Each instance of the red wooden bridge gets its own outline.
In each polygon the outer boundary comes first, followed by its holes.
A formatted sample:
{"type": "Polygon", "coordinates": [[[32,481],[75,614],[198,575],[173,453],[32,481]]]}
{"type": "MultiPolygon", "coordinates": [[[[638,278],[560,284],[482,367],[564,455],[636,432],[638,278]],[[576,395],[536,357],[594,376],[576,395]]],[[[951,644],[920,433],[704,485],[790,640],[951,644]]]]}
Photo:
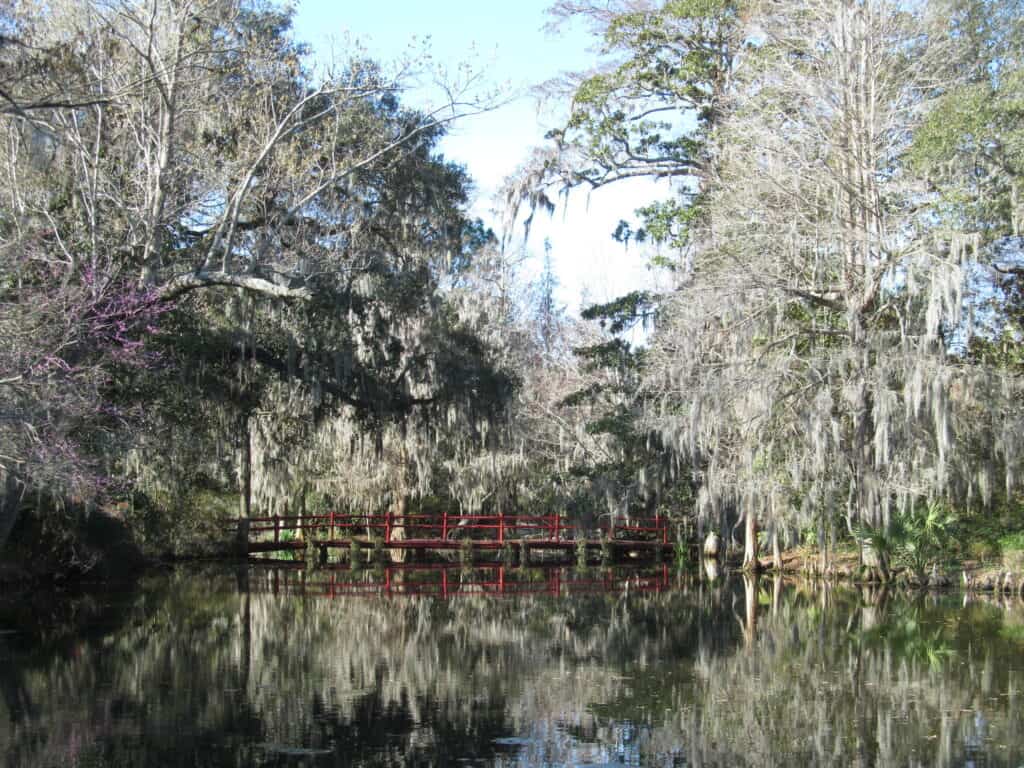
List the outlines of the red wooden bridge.
{"type": "Polygon", "coordinates": [[[667,519],[659,516],[646,520],[602,524],[596,531],[586,532],[568,524],[560,515],[454,515],[446,512],[438,515],[345,514],[331,512],[319,515],[258,517],[233,520],[240,548],[246,554],[294,551],[303,551],[312,546],[325,556],[328,549],[352,548],[353,544],[369,548],[439,552],[465,549],[492,551],[514,546],[527,554],[534,550],[559,551],[570,554],[584,548],[590,554],[608,552],[613,556],[632,552],[663,553],[672,549],[667,519]]]}
{"type": "Polygon", "coordinates": [[[376,597],[428,597],[444,599],[477,596],[497,597],[542,596],[563,597],[571,595],[662,592],[674,588],[668,565],[663,565],[652,571],[623,572],[617,569],[593,569],[583,572],[561,566],[536,568],[514,568],[494,564],[478,565],[468,569],[448,564],[389,565],[379,569],[353,569],[346,565],[311,571],[299,563],[277,563],[263,571],[247,574],[244,592],[329,598],[376,597]]]}

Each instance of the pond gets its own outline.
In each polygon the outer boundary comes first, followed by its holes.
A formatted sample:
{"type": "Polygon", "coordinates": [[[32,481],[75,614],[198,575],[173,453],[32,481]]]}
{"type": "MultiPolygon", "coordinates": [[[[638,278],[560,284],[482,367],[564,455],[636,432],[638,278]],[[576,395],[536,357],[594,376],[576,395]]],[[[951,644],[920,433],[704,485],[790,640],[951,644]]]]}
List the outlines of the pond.
{"type": "Polygon", "coordinates": [[[316,569],[285,565],[167,572],[128,588],[0,605],[0,760],[3,766],[525,766],[1021,766],[1024,760],[1024,603],[966,598],[959,594],[910,596],[731,577],[708,585],[661,566],[652,570],[476,567],[316,569]]]}

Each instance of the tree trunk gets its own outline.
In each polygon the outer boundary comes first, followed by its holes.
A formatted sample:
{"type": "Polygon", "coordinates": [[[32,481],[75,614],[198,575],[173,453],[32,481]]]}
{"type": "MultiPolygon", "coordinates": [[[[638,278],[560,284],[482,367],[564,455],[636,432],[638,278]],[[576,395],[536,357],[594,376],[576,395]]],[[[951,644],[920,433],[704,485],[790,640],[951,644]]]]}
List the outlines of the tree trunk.
{"type": "MultiPolygon", "coordinates": [[[[855,497],[856,511],[862,525],[878,530],[884,530],[888,521],[883,519],[880,513],[881,506],[877,490],[878,484],[875,472],[872,408],[873,404],[867,381],[868,375],[866,333],[862,313],[857,313],[851,325],[852,339],[856,345],[866,347],[861,354],[858,391],[855,408],[853,457],[854,461],[855,497]]],[[[862,564],[884,582],[889,580],[888,562],[884,552],[879,551],[868,538],[860,541],[862,564]]]]}
{"type": "Polygon", "coordinates": [[[884,583],[889,581],[890,575],[888,559],[885,553],[880,551],[868,540],[861,541],[861,559],[864,566],[871,573],[877,575],[879,581],[884,583]]]}
{"type": "Polygon", "coordinates": [[[717,560],[721,553],[721,538],[713,531],[708,533],[703,542],[703,557],[717,560]]]}
{"type": "Polygon", "coordinates": [[[707,535],[703,542],[702,548],[703,560],[703,567],[701,573],[710,583],[718,578],[718,570],[719,558],[721,554],[721,540],[717,533],[712,530],[707,535]]]}
{"type": "Polygon", "coordinates": [[[825,575],[828,564],[828,542],[824,514],[821,521],[818,527],[817,535],[819,551],[818,550],[819,562],[818,571],[819,575],[825,575]]]}
{"type": "MultiPolygon", "coordinates": [[[[392,520],[390,528],[390,541],[402,541],[407,539],[405,521],[408,508],[408,496],[404,493],[399,493],[392,507],[392,520]]],[[[404,563],[407,558],[408,550],[402,549],[389,549],[391,562],[404,563]]]]}
{"type": "Polygon", "coordinates": [[[783,565],[782,554],[779,540],[778,529],[778,525],[773,522],[771,526],[771,538],[772,558],[773,568],[776,573],[781,573],[783,569],[783,565]]]}
{"type": "MultiPolygon", "coordinates": [[[[162,253],[164,233],[163,221],[170,180],[170,171],[174,157],[174,142],[179,84],[179,72],[184,34],[179,22],[175,30],[174,51],[164,72],[167,78],[158,90],[162,97],[159,107],[158,143],[155,164],[150,168],[149,209],[146,223],[146,239],[143,250],[143,266],[141,278],[143,284],[150,285],[155,281],[156,272],[162,253]]],[[[155,64],[151,64],[154,81],[160,82],[160,75],[155,64]]],[[[150,43],[150,61],[155,63],[159,59],[150,43]]]]}
{"type": "MultiPolygon", "coordinates": [[[[296,517],[299,526],[305,526],[307,518],[306,489],[304,485],[301,490],[292,503],[293,513],[296,517]]],[[[308,531],[303,527],[299,527],[299,533],[309,535],[301,535],[300,538],[316,539],[317,532],[314,528],[308,531]]]]}
{"type": "Polygon", "coordinates": [[[249,554],[250,519],[244,517],[238,521],[236,532],[236,556],[243,558],[247,558],[249,554]]]}
{"type": "Polygon", "coordinates": [[[251,518],[252,484],[252,467],[251,421],[248,414],[244,421],[242,440],[242,458],[240,470],[241,491],[240,498],[240,512],[242,518],[247,519],[251,518]]]}
{"type": "Polygon", "coordinates": [[[713,582],[719,577],[719,565],[718,560],[711,558],[705,558],[703,561],[703,570],[702,572],[707,581],[713,582]]]}
{"type": "Polygon", "coordinates": [[[0,551],[2,551],[18,519],[21,503],[24,493],[24,486],[10,474],[5,472],[0,472],[0,551]]]}
{"type": "Polygon", "coordinates": [[[749,507],[745,513],[745,543],[743,565],[743,570],[748,571],[756,571],[759,567],[758,557],[757,526],[756,517],[749,507]]]}

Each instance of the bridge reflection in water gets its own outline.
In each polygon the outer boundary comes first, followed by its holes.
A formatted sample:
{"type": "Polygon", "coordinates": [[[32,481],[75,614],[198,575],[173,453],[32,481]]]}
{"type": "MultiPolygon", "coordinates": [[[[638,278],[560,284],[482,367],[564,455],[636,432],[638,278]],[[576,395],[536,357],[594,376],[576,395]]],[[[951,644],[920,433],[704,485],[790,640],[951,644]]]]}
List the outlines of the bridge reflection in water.
{"type": "Polygon", "coordinates": [[[312,570],[301,563],[278,563],[264,565],[251,565],[241,570],[238,577],[239,589],[244,592],[336,598],[341,597],[428,597],[444,599],[472,596],[509,597],[529,595],[568,596],[573,595],[665,592],[673,588],[668,564],[641,571],[604,568],[579,569],[563,566],[511,567],[501,564],[486,564],[467,567],[450,564],[395,564],[370,568],[353,568],[343,565],[312,570]]]}

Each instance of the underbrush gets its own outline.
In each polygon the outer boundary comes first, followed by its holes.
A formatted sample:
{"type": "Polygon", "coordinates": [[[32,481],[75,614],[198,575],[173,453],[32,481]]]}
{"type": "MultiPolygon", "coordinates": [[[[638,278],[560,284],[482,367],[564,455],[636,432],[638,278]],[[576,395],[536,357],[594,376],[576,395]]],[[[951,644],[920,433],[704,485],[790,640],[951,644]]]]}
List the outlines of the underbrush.
{"type": "Polygon", "coordinates": [[[1016,570],[1024,568],[1024,510],[1016,507],[986,514],[982,512],[973,514],[963,519],[958,553],[960,559],[973,561],[982,566],[994,567],[1001,566],[1016,570]]]}
{"type": "Polygon", "coordinates": [[[138,494],[116,506],[140,546],[147,555],[155,557],[200,557],[220,553],[230,546],[232,535],[225,525],[225,521],[236,518],[238,514],[238,495],[233,492],[226,492],[208,488],[197,488],[177,498],[138,494]]]}

